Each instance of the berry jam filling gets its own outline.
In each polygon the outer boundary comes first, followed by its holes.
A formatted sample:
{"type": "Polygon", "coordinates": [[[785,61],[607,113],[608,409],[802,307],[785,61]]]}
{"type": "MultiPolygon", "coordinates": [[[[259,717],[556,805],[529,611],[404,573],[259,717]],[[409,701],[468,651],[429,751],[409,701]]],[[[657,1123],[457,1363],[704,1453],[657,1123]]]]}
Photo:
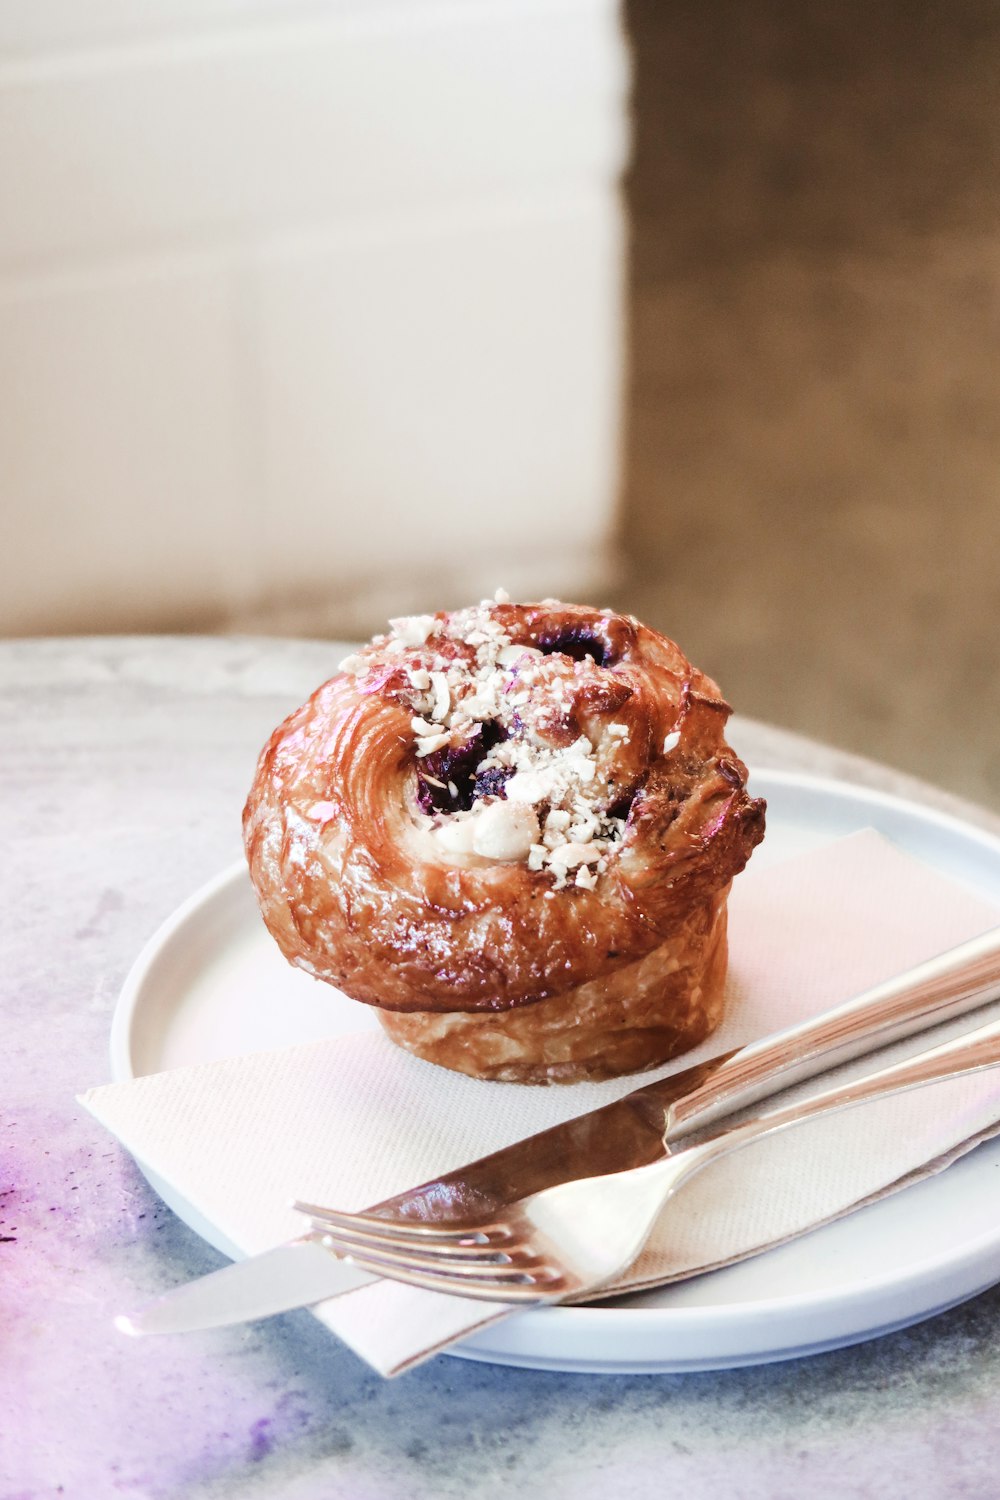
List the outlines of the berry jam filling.
{"type": "Polygon", "coordinates": [[[446,746],[426,756],[419,764],[417,779],[417,801],[422,811],[428,815],[438,812],[452,813],[470,810],[475,800],[487,796],[503,796],[503,784],[511,773],[506,771],[485,771],[477,775],[477,768],[495,746],[508,736],[504,727],[495,720],[481,724],[460,744],[446,746]]]}
{"type": "Polygon", "coordinates": [[[616,655],[607,641],[601,638],[590,626],[566,626],[554,634],[540,636],[537,647],[545,654],[563,654],[578,662],[590,657],[599,666],[606,667],[616,659],[616,655]]]}
{"type": "Polygon", "coordinates": [[[505,788],[506,783],[514,773],[514,767],[492,767],[478,773],[475,779],[474,790],[474,796],[476,800],[488,797],[506,798],[505,788]]]}
{"type": "Polygon", "coordinates": [[[627,820],[635,803],[643,789],[645,778],[638,782],[634,782],[622,789],[617,797],[607,808],[605,814],[609,818],[617,818],[627,820]]]}

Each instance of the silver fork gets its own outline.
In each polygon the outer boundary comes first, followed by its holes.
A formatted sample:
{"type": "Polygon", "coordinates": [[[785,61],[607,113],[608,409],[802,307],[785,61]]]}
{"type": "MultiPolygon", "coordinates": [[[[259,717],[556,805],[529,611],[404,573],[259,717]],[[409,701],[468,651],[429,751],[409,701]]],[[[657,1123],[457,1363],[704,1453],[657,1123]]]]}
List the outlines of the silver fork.
{"type": "Polygon", "coordinates": [[[482,1223],[450,1224],[415,1223],[367,1214],[346,1213],[299,1201],[294,1207],[309,1216],[328,1248],[363,1270],[434,1291],[507,1304],[527,1304],[577,1299],[606,1285],[635,1261],[665,1204],[687,1179],[713,1161],[758,1140],[804,1122],[873,1100],[1000,1065],[1000,1020],[865,1077],[722,1130],[649,1165],[622,1172],[563,1183],[521,1200],[499,1217],[482,1223]]]}

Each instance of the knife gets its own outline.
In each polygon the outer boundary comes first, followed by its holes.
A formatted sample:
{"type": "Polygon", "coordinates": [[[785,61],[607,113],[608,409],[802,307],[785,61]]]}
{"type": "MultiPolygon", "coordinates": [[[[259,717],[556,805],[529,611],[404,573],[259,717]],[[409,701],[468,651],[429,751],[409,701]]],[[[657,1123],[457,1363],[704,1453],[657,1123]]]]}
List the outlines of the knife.
{"type": "MultiPolygon", "coordinates": [[[[822,1015],[643,1086],[612,1103],[545,1130],[375,1205],[369,1212],[413,1220],[460,1220],[488,1214],[555,1183],[633,1168],[667,1155],[675,1139],[828,1069],[967,1012],[1000,995],[1000,928],[995,928],[866,991],[822,1015]]],[[[118,1331],[134,1335],[204,1329],[255,1319],[320,1302],[376,1280],[327,1248],[322,1230],[316,1226],[299,1238],[168,1291],[135,1313],[115,1318],[118,1331]]]]}

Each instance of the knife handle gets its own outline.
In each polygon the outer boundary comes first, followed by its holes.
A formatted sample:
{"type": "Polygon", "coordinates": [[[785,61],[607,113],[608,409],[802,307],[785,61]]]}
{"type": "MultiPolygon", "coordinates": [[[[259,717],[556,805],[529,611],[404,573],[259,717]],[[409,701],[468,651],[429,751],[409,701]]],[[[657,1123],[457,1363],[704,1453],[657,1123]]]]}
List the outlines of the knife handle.
{"type": "Polygon", "coordinates": [[[924,962],[906,972],[873,987],[835,1009],[719,1058],[695,1087],[667,1108],[664,1138],[670,1140],[854,1058],[961,1015],[1000,996],[1000,926],[924,962]]]}

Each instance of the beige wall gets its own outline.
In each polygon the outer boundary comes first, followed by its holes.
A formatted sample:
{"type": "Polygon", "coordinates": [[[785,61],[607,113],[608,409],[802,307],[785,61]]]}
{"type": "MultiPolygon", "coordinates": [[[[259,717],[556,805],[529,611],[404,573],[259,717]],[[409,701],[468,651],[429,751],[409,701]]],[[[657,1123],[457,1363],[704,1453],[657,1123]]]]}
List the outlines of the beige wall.
{"type": "Polygon", "coordinates": [[[608,0],[298,3],[91,0],[38,6],[25,0],[0,12],[0,456],[5,545],[0,551],[0,632],[212,626],[361,630],[391,611],[490,589],[583,593],[609,580],[618,478],[624,230],[616,184],[627,152],[627,67],[615,5],[608,0]]]}

